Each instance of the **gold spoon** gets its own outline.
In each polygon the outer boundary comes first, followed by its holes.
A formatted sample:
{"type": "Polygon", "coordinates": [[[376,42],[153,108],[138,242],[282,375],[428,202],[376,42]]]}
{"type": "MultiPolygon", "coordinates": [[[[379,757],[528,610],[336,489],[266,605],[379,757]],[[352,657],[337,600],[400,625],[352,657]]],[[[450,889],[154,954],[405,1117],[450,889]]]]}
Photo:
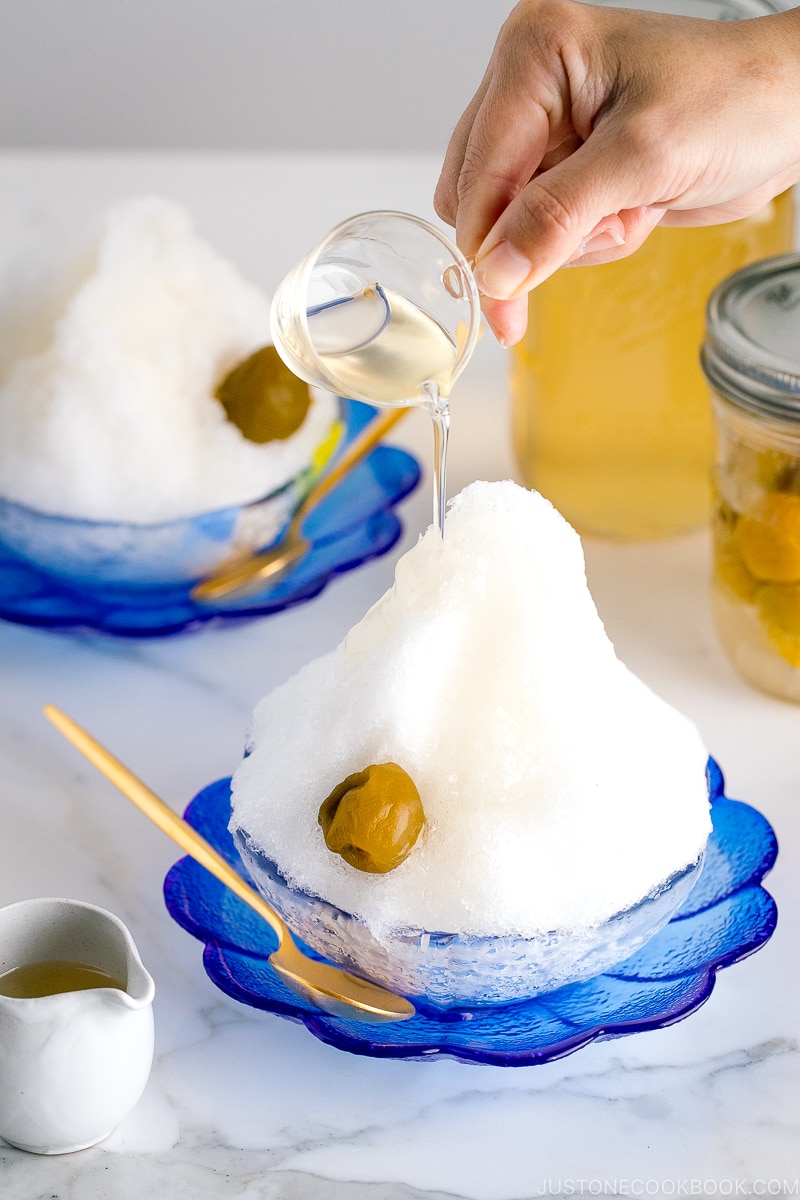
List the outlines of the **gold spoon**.
{"type": "Polygon", "coordinates": [[[191,599],[199,603],[213,603],[239,592],[261,585],[268,579],[273,581],[306,554],[310,545],[300,532],[304,520],[321,501],[410,410],[406,407],[383,409],[351,443],[330,471],[325,474],[309,492],[297,510],[285,534],[279,542],[261,553],[223,567],[203,579],[192,588],[191,599]]]}
{"type": "Polygon", "coordinates": [[[62,734],[163,832],[264,919],[278,938],[278,947],[269,957],[270,964],[292,991],[305,1001],[334,1016],[374,1023],[403,1021],[414,1016],[414,1007],[408,1000],[331,964],[308,958],[297,945],[283,919],[257,892],[246,883],[221,855],[184,820],[87,732],[60,709],[48,703],[43,712],[62,734]]]}

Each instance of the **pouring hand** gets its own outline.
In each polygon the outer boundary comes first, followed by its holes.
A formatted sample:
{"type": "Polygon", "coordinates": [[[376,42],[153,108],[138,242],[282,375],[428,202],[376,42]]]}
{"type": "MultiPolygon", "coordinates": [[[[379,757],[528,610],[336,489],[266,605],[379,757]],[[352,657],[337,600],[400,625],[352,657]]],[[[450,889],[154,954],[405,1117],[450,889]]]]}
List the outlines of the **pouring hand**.
{"type": "Polygon", "coordinates": [[[701,225],[747,217],[800,178],[800,10],[740,21],[721,22],[586,5],[567,0],[521,0],[503,26],[480,88],[454,129],[434,199],[439,216],[455,226],[460,247],[477,262],[475,272],[489,323],[504,345],[520,339],[526,324],[526,293],[563,264],[607,262],[634,252],[656,225],[701,225]]]}

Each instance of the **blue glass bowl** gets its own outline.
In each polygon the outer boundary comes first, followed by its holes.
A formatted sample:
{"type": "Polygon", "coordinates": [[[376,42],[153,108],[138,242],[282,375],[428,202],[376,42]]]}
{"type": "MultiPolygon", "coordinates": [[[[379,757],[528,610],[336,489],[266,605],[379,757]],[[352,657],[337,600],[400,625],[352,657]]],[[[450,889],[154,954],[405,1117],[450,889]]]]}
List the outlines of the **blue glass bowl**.
{"type": "MultiPolygon", "coordinates": [[[[674,917],[635,954],[602,974],[535,998],[507,1004],[441,1010],[423,1009],[407,1022],[377,1026],[329,1016],[302,1002],[281,983],[266,961],[275,946],[273,935],[253,912],[192,860],[184,857],[169,872],[163,885],[167,909],[178,924],[205,943],[204,964],[211,981],[236,1000],[304,1024],[314,1036],[343,1050],[364,1055],[425,1060],[445,1055],[466,1062],[506,1066],[533,1065],[562,1057],[591,1042],[670,1025],[694,1012],[711,994],[717,971],[751,955],[771,937],[777,918],[775,903],[760,884],[776,859],[777,843],[771,826],[755,808],[724,796],[724,781],[717,764],[709,760],[709,785],[713,826],[702,873],[674,917]]],[[[225,779],[206,787],[189,805],[185,818],[248,878],[228,828],[230,813],[230,781],[225,779]]]]}
{"type": "Polygon", "coordinates": [[[363,922],[326,901],[290,887],[273,862],[240,830],[233,830],[234,842],[250,878],[269,903],[278,911],[297,937],[321,956],[413,1000],[417,1007],[427,1011],[489,1005],[526,999],[598,975],[634,953],[662,928],[686,899],[702,868],[702,858],[680,871],[638,903],[579,936],[552,931],[533,937],[509,936],[479,936],[410,928],[390,930],[379,942],[363,922]]]}
{"type": "MultiPolygon", "coordinates": [[[[300,477],[258,502],[203,514],[189,519],[145,526],[55,518],[0,498],[0,617],[15,622],[55,628],[86,627],[124,636],[166,635],[213,621],[265,615],[317,596],[331,577],[388,551],[398,540],[403,527],[392,508],[414,489],[420,478],[420,467],[412,456],[396,447],[377,446],[308,517],[303,529],[312,549],[289,573],[261,592],[215,604],[196,604],[189,595],[193,584],[226,557],[234,546],[260,548],[277,539],[309,485],[308,477],[300,477]]],[[[376,413],[370,406],[343,400],[344,431],[341,446],[347,445],[376,413]]]]}

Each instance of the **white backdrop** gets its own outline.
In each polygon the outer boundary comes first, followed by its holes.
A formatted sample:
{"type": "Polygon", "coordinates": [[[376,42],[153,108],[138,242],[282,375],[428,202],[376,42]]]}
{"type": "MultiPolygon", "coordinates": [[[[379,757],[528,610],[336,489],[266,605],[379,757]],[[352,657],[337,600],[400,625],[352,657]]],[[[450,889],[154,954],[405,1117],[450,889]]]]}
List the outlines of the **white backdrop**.
{"type": "Polygon", "coordinates": [[[443,150],[455,121],[477,86],[499,30],[514,0],[0,0],[0,146],[12,147],[437,151],[443,150]]]}

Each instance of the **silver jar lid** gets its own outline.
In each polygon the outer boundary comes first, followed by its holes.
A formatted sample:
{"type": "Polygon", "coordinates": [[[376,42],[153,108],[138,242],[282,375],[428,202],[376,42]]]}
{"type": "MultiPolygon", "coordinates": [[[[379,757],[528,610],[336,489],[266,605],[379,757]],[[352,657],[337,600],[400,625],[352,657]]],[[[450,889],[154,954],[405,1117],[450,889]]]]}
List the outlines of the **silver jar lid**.
{"type": "Polygon", "coordinates": [[[706,339],[701,351],[701,362],[706,375],[713,387],[726,398],[747,410],[778,418],[800,421],[800,253],[790,253],[758,261],[729,276],[712,293],[706,310],[706,339]]]}

